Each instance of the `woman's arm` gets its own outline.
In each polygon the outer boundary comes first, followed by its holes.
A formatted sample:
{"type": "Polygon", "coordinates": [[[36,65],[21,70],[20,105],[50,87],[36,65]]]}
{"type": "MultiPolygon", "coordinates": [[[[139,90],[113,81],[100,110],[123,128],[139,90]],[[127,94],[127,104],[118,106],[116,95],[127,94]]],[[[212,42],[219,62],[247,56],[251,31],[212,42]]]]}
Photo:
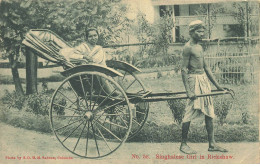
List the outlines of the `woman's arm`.
{"type": "Polygon", "coordinates": [[[65,59],[69,60],[72,59],[82,59],[83,57],[83,55],[76,52],[75,53],[75,49],[73,48],[68,48],[70,47],[61,49],[59,53],[65,57],[65,59]]]}

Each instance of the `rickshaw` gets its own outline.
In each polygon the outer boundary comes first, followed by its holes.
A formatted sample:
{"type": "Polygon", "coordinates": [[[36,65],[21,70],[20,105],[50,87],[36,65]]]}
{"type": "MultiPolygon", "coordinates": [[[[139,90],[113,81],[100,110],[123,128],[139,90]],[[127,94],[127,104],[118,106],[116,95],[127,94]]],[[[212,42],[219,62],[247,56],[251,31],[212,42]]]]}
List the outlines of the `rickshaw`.
{"type": "MultiPolygon", "coordinates": [[[[106,61],[107,67],[97,64],[93,64],[75,65],[65,59],[59,52],[61,48],[71,48],[73,47],[52,31],[44,29],[32,29],[26,35],[22,43],[33,52],[40,57],[64,67],[64,71],[60,74],[66,77],[54,92],[51,99],[49,114],[51,127],[53,132],[60,143],[65,148],[70,152],[80,157],[93,159],[107,156],[114,152],[126,141],[135,137],[145,124],[149,111],[149,102],[154,102],[179,99],[187,99],[186,92],[164,93],[154,93],[146,88],[137,75],[141,70],[130,64],[122,61],[110,60],[106,61]],[[113,90],[111,93],[104,90],[104,84],[109,84],[113,90]]],[[[230,91],[222,91],[214,90],[209,94],[198,95],[198,97],[219,95],[224,94],[230,94],[230,91]]]]}

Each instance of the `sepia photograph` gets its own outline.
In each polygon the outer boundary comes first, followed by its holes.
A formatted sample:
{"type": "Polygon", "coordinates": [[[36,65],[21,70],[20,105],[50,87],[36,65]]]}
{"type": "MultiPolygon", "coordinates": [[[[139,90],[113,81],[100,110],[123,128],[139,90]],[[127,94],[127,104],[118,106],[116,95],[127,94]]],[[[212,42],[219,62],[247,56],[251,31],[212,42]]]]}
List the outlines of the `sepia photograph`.
{"type": "Polygon", "coordinates": [[[256,0],[0,0],[0,164],[256,164],[260,164],[259,135],[259,23],[260,1],[256,0]]]}

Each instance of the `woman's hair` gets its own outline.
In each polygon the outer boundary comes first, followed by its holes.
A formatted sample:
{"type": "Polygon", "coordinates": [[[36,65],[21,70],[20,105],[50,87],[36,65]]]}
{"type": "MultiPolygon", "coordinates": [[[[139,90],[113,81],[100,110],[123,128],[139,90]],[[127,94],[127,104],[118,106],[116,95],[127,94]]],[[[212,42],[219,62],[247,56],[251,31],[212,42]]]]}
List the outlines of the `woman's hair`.
{"type": "Polygon", "coordinates": [[[85,36],[87,40],[88,38],[90,30],[91,31],[95,31],[97,34],[99,38],[99,34],[97,29],[95,28],[87,28],[85,32],[85,36]]]}

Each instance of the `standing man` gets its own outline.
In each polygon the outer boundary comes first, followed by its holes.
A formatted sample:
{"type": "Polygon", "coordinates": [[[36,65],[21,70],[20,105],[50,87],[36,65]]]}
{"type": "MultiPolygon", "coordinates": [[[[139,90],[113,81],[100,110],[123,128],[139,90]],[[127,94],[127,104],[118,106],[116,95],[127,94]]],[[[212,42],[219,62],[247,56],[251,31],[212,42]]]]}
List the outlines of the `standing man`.
{"type": "Polygon", "coordinates": [[[190,125],[191,121],[200,116],[205,116],[206,129],[208,134],[209,147],[207,151],[214,151],[227,152],[227,150],[216,145],[214,137],[213,119],[215,115],[213,105],[212,98],[209,96],[196,98],[196,94],[206,94],[211,92],[211,88],[208,79],[213,83],[218,90],[223,91],[225,90],[218,83],[214,77],[210,69],[204,60],[203,49],[199,43],[202,39],[204,35],[204,31],[205,27],[203,21],[197,20],[190,23],[189,28],[190,39],[185,45],[183,51],[182,77],[188,98],[187,104],[185,109],[186,111],[183,119],[182,128],[182,140],[180,148],[181,151],[187,154],[196,154],[196,151],[190,148],[187,144],[187,138],[190,125]]]}

